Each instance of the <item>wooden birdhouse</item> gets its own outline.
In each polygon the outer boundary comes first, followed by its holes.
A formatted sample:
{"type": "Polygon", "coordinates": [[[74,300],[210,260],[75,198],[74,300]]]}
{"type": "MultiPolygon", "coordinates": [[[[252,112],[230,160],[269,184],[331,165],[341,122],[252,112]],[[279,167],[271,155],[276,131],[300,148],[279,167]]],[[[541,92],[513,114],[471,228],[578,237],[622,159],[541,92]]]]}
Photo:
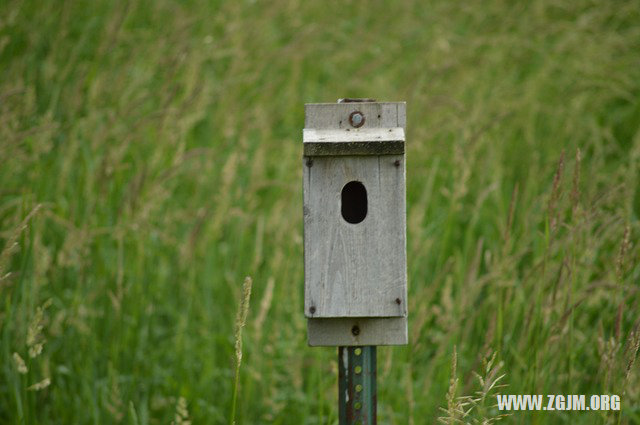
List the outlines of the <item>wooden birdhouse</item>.
{"type": "Polygon", "coordinates": [[[402,102],[380,102],[366,101],[329,104],[307,104],[305,108],[305,127],[303,133],[303,205],[304,223],[305,315],[308,319],[308,341],[310,345],[358,346],[363,345],[395,345],[407,343],[406,211],[405,206],[405,138],[406,104],[402,102]]]}

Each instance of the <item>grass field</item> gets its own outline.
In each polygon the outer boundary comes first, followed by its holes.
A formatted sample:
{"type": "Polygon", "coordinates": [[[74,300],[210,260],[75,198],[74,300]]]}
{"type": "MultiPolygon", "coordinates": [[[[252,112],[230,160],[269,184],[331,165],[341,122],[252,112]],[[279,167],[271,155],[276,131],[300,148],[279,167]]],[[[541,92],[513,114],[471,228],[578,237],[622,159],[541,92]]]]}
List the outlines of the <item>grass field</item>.
{"type": "Polygon", "coordinates": [[[640,424],[640,243],[640,2],[634,1],[375,1],[81,1],[55,2],[4,0],[0,10],[0,424],[166,424],[170,423],[251,424],[337,424],[337,369],[335,348],[307,348],[303,301],[301,142],[305,102],[333,102],[344,96],[408,102],[407,203],[410,345],[378,349],[379,424],[489,423],[498,417],[494,394],[620,394],[621,412],[514,412],[500,423],[640,424]],[[241,306],[248,306],[241,347],[235,342],[241,306]],[[245,275],[253,280],[250,304],[242,303],[245,275]]]}

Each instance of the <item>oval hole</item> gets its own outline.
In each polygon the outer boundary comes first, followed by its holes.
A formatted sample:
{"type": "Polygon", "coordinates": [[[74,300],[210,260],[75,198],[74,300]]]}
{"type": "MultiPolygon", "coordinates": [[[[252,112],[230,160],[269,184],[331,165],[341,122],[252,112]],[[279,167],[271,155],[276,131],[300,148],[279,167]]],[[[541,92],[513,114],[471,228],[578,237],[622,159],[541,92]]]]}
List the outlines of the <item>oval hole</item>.
{"type": "Polygon", "coordinates": [[[358,181],[351,181],[343,187],[341,195],[341,212],[344,219],[348,222],[354,224],[362,222],[365,218],[367,214],[367,193],[364,185],[358,181]]]}

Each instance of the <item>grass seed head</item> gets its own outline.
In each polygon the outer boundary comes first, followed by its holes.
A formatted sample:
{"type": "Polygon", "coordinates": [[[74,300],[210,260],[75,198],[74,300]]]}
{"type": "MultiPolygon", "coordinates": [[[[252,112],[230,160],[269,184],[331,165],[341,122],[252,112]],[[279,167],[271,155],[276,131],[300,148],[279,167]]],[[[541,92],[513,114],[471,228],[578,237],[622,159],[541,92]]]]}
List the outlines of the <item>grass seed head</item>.
{"type": "Polygon", "coordinates": [[[242,359],[242,330],[245,326],[249,307],[252,285],[252,281],[251,277],[247,276],[244,281],[243,286],[243,294],[241,299],[240,306],[237,313],[235,325],[235,350],[236,360],[239,366],[242,359]]]}
{"type": "Polygon", "coordinates": [[[628,382],[630,375],[632,369],[633,369],[640,346],[640,327],[638,327],[632,331],[629,337],[628,344],[629,350],[627,363],[625,373],[625,378],[628,382]]]}
{"type": "Polygon", "coordinates": [[[27,337],[26,342],[29,352],[29,356],[33,358],[37,357],[42,351],[46,340],[43,335],[44,321],[44,312],[51,304],[51,299],[48,299],[43,305],[38,307],[35,314],[30,323],[27,330],[27,337]]]}
{"type": "Polygon", "coordinates": [[[187,406],[187,402],[185,398],[181,396],[178,399],[176,406],[176,410],[175,417],[174,421],[172,421],[172,425],[191,425],[191,421],[189,419],[189,414],[187,406]]]}
{"type": "Polygon", "coordinates": [[[43,380],[32,385],[27,388],[28,391],[39,391],[44,389],[48,387],[51,383],[51,382],[50,378],[45,378],[43,380]]]}
{"type": "Polygon", "coordinates": [[[13,355],[14,364],[17,370],[20,374],[25,374],[29,371],[24,361],[20,355],[16,352],[14,352],[13,355]]]}

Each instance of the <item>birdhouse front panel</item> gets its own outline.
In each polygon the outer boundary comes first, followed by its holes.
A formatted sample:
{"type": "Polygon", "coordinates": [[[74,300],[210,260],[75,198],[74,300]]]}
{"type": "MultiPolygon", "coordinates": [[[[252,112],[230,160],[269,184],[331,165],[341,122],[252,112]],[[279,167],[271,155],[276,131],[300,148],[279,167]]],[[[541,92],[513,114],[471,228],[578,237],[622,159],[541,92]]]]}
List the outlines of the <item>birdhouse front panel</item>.
{"type": "Polygon", "coordinates": [[[406,317],[406,246],[404,124],[404,103],[354,103],[308,105],[304,137],[303,175],[305,279],[305,315],[310,318],[372,317],[406,317]],[[353,120],[354,113],[361,116],[353,120]]]}

